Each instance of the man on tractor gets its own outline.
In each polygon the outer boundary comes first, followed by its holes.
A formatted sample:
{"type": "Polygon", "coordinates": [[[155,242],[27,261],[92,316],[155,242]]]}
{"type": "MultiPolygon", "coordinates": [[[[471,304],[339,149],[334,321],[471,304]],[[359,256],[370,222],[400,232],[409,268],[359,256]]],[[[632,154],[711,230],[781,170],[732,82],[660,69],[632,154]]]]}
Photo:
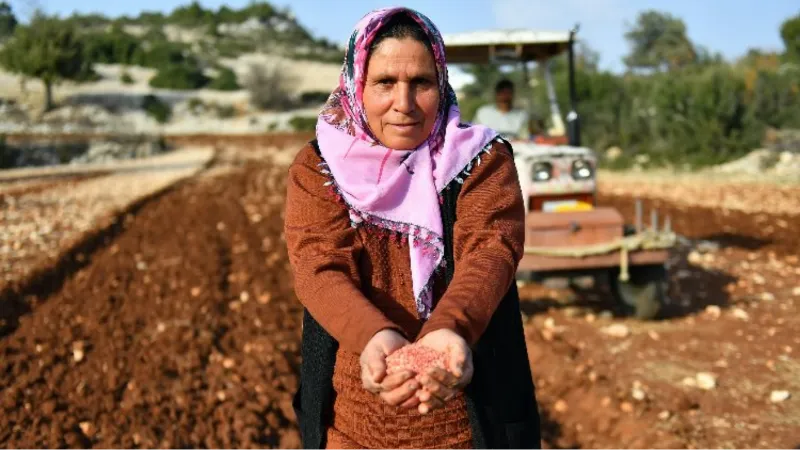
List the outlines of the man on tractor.
{"type": "Polygon", "coordinates": [[[503,79],[495,85],[495,100],[494,104],[488,104],[480,107],[477,111],[473,122],[489,127],[495,130],[507,139],[526,139],[534,133],[533,123],[529,114],[524,108],[514,108],[514,85],[509,79],[503,79]]]}

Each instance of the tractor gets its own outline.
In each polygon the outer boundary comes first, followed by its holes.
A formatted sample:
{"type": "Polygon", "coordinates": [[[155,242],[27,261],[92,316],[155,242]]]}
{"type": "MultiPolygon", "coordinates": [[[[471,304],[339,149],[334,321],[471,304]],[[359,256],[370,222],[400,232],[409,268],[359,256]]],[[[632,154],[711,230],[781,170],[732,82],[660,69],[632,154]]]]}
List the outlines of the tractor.
{"type": "Polygon", "coordinates": [[[548,99],[550,126],[544,132],[534,135],[523,133],[503,136],[511,143],[527,215],[526,220],[525,254],[519,266],[517,280],[522,282],[552,278],[572,279],[589,276],[596,281],[609,283],[618,313],[646,320],[656,318],[666,301],[667,275],[666,263],[671,249],[676,243],[676,235],[671,229],[669,218],[659,227],[657,210],[651,211],[649,225],[643,223],[641,202],[637,200],[633,224],[627,222],[616,208],[598,205],[596,180],[598,159],[591,148],[581,145],[580,124],[576,94],[575,46],[578,26],[568,31],[541,31],[524,29],[479,31],[444,35],[448,65],[477,64],[519,67],[522,103],[532,114],[531,105],[529,66],[537,63],[542,70],[548,99]],[[568,59],[569,110],[563,119],[556,97],[550,64],[553,59],[565,54],[568,59]]]}

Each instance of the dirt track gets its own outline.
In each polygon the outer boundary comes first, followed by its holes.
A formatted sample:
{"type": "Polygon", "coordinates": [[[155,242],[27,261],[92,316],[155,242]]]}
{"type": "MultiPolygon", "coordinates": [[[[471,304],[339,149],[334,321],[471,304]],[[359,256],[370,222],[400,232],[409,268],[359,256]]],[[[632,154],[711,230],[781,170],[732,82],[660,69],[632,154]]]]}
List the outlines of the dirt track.
{"type": "MultiPolygon", "coordinates": [[[[18,325],[0,337],[0,383],[4,386],[0,443],[6,447],[299,447],[289,400],[297,382],[299,315],[280,235],[284,169],[260,162],[221,158],[219,165],[149,201],[95,241],[103,243],[80,261],[72,258],[44,284],[24,287],[18,325]]],[[[794,447],[800,444],[800,343],[798,310],[800,277],[794,233],[772,236],[768,244],[746,217],[718,216],[713,211],[662,204],[673,209],[673,223],[680,233],[718,240],[720,248],[693,254],[691,265],[675,255],[668,320],[645,324],[606,317],[608,294],[601,288],[583,290],[524,287],[530,357],[543,410],[546,447],[794,447]],[[684,385],[682,379],[710,371],[717,377],[717,386],[709,391],[684,385]],[[611,323],[627,327],[628,337],[611,337],[601,331],[611,323]],[[769,402],[770,391],[786,389],[793,397],[781,403],[769,402]],[[720,226],[734,230],[715,237],[720,226]]],[[[603,197],[631,217],[632,197],[603,197]]]]}

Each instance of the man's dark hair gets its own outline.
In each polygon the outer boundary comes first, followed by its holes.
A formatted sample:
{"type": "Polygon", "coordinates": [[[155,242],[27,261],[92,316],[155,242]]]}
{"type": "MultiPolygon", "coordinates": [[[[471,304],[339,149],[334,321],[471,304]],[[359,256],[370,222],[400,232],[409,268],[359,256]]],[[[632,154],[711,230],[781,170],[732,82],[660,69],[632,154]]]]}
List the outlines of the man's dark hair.
{"type": "Polygon", "coordinates": [[[514,86],[513,82],[507,79],[502,79],[496,84],[495,89],[495,93],[498,93],[502,91],[509,90],[513,91],[514,90],[514,86]]]}
{"type": "Polygon", "coordinates": [[[428,36],[422,28],[412,17],[405,13],[397,13],[382,27],[374,38],[370,46],[369,53],[373,51],[385,40],[390,38],[401,39],[409,38],[425,44],[429,51],[433,54],[432,46],[428,36]]]}

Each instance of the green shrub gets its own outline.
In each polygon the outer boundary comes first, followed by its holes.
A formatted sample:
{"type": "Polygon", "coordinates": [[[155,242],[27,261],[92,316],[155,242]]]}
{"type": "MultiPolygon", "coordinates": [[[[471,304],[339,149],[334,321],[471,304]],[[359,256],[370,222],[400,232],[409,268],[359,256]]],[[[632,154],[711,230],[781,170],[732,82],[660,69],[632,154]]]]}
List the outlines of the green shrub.
{"type": "Polygon", "coordinates": [[[122,64],[129,64],[133,63],[142,50],[139,39],[125,32],[120,27],[114,27],[110,32],[91,32],[83,36],[84,48],[84,53],[87,59],[95,63],[122,64]]]}
{"type": "Polygon", "coordinates": [[[152,87],[159,88],[185,90],[192,90],[201,88],[207,85],[210,80],[199,68],[188,65],[173,65],[162,69],[150,80],[149,85],[152,87]]]}
{"type": "Polygon", "coordinates": [[[170,20],[175,23],[186,26],[196,26],[207,22],[213,19],[214,15],[213,11],[204,9],[197,1],[194,1],[187,5],[177,7],[169,16],[170,20]]]}
{"type": "Polygon", "coordinates": [[[133,84],[134,80],[128,72],[123,72],[120,77],[120,81],[124,84],[133,84]]]}
{"type": "Polygon", "coordinates": [[[211,89],[222,91],[235,91],[240,89],[235,72],[228,68],[224,67],[219,70],[219,74],[211,82],[208,87],[211,89]]]}
{"type": "Polygon", "coordinates": [[[289,124],[291,128],[295,131],[302,132],[314,131],[316,129],[317,117],[312,117],[294,116],[289,119],[289,124]]]}
{"type": "Polygon", "coordinates": [[[304,104],[316,104],[325,103],[328,99],[330,95],[330,92],[322,91],[311,91],[309,92],[303,92],[300,96],[300,101],[304,104]]]}
{"type": "Polygon", "coordinates": [[[182,44],[164,40],[151,42],[151,44],[148,48],[138,52],[134,55],[132,63],[134,64],[157,69],[163,69],[180,65],[190,65],[196,63],[193,59],[185,55],[186,46],[182,44]]]}
{"type": "Polygon", "coordinates": [[[188,102],[188,108],[192,113],[196,114],[201,111],[200,110],[204,109],[206,105],[205,104],[201,99],[197,98],[191,98],[188,102]]]}
{"type": "Polygon", "coordinates": [[[159,123],[164,123],[168,122],[172,114],[172,111],[170,105],[164,102],[154,95],[146,95],[143,99],[142,106],[143,110],[147,113],[147,115],[154,118],[159,123]]]}
{"type": "Polygon", "coordinates": [[[224,105],[215,105],[215,109],[217,117],[222,119],[231,118],[236,115],[236,111],[233,105],[226,104],[224,105]]]}
{"type": "Polygon", "coordinates": [[[257,48],[255,43],[240,39],[222,37],[215,42],[215,48],[216,52],[220,57],[233,58],[237,57],[242,54],[254,52],[257,48]]]}

